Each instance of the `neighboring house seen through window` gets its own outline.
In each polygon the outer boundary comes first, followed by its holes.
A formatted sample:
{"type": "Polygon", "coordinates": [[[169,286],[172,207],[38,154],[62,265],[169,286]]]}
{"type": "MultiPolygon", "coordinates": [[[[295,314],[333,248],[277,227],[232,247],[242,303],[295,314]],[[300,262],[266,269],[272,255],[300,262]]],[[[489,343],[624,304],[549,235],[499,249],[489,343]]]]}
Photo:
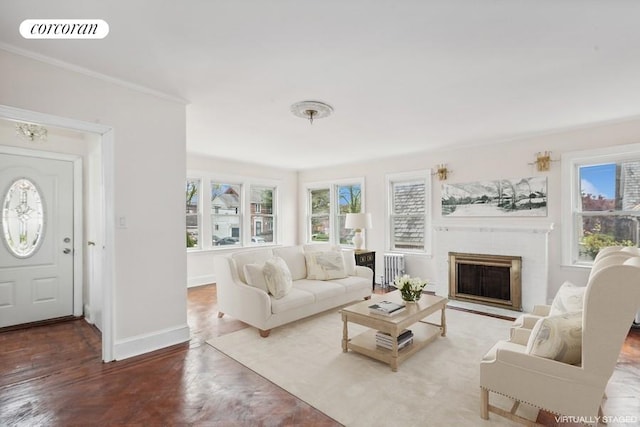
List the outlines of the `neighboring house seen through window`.
{"type": "Polygon", "coordinates": [[[274,203],[275,187],[255,186],[252,185],[250,191],[251,223],[251,239],[252,243],[273,243],[275,230],[274,223],[274,203]]]}
{"type": "Polygon", "coordinates": [[[210,179],[204,175],[199,178],[187,178],[186,183],[186,211],[187,249],[219,249],[266,244],[277,244],[277,185],[255,184],[248,180],[239,179],[233,181],[210,179]],[[209,216],[209,220],[202,221],[203,214],[209,216]]]}
{"type": "Polygon", "coordinates": [[[212,235],[212,243],[214,246],[229,245],[236,245],[240,243],[242,216],[241,196],[242,185],[236,184],[221,183],[213,181],[211,183],[211,201],[212,213],[211,217],[212,229],[216,231],[212,235]]]}
{"type": "Polygon", "coordinates": [[[186,244],[187,248],[196,248],[200,247],[200,215],[199,204],[200,190],[200,179],[187,179],[186,184],[186,244]]]}
{"type": "Polygon", "coordinates": [[[389,231],[389,249],[395,251],[425,251],[428,243],[430,216],[430,211],[427,203],[430,183],[430,174],[426,171],[419,173],[399,174],[387,176],[389,196],[389,211],[388,215],[389,231]]]}

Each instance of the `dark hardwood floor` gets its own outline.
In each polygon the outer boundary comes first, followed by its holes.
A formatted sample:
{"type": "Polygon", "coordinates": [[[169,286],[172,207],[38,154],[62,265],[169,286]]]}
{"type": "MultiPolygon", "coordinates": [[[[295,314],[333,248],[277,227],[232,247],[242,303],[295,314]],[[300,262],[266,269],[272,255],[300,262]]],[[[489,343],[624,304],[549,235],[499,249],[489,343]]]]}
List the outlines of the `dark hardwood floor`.
{"type": "MultiPolygon", "coordinates": [[[[204,343],[206,339],[244,328],[245,324],[227,317],[217,319],[215,285],[191,288],[188,292],[188,317],[192,338],[189,343],[123,361],[103,364],[100,359],[100,336],[98,331],[83,320],[75,320],[0,333],[0,426],[107,426],[120,425],[135,426],[168,425],[226,426],[340,426],[337,422],[204,343]]],[[[637,390],[640,377],[640,331],[632,331],[623,349],[616,371],[637,390]]],[[[541,414],[538,421],[548,426],[557,426],[551,414],[541,414]]]]}

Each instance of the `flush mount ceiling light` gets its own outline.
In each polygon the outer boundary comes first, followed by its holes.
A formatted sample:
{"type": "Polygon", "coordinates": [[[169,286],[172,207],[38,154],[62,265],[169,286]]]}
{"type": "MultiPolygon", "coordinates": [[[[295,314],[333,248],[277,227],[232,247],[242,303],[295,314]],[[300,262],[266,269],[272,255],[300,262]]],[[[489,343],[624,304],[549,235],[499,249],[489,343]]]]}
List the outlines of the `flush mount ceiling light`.
{"type": "Polygon", "coordinates": [[[17,135],[22,138],[33,143],[36,139],[45,141],[47,138],[47,129],[42,126],[34,124],[18,122],[15,127],[17,135]]]}
{"type": "Polygon", "coordinates": [[[329,116],[333,112],[333,108],[329,105],[325,103],[317,101],[303,101],[296,103],[291,106],[291,111],[295,116],[309,120],[311,125],[315,119],[323,118],[329,116]]]}

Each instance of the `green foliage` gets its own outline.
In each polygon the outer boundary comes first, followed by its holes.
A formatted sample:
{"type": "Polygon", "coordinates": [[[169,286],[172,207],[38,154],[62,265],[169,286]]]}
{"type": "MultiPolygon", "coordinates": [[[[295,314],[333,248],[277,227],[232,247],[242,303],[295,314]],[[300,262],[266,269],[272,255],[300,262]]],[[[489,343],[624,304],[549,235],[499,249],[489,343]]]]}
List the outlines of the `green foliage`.
{"type": "Polygon", "coordinates": [[[318,233],[312,235],[312,241],[319,241],[328,242],[329,240],[329,235],[324,233],[318,233]]]}
{"type": "Polygon", "coordinates": [[[328,213],[330,204],[329,197],[330,193],[329,189],[322,189],[318,190],[311,190],[311,210],[312,214],[328,213]]]}
{"type": "Polygon", "coordinates": [[[581,243],[584,248],[584,251],[592,260],[603,247],[614,246],[634,246],[633,242],[629,240],[624,240],[618,241],[611,235],[599,233],[591,233],[586,235],[582,238],[581,243]]]}
{"type": "Polygon", "coordinates": [[[194,237],[187,231],[186,234],[186,247],[189,248],[196,247],[197,245],[197,239],[194,237]]]}

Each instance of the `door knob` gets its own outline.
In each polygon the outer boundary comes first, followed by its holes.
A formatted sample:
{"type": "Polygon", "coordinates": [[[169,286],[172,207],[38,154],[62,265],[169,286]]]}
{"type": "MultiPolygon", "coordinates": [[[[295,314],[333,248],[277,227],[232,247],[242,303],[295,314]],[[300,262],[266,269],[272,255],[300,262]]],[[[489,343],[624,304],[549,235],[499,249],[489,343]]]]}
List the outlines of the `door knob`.
{"type": "Polygon", "coordinates": [[[64,248],[63,252],[64,254],[68,254],[71,253],[71,249],[69,248],[64,248]]]}

